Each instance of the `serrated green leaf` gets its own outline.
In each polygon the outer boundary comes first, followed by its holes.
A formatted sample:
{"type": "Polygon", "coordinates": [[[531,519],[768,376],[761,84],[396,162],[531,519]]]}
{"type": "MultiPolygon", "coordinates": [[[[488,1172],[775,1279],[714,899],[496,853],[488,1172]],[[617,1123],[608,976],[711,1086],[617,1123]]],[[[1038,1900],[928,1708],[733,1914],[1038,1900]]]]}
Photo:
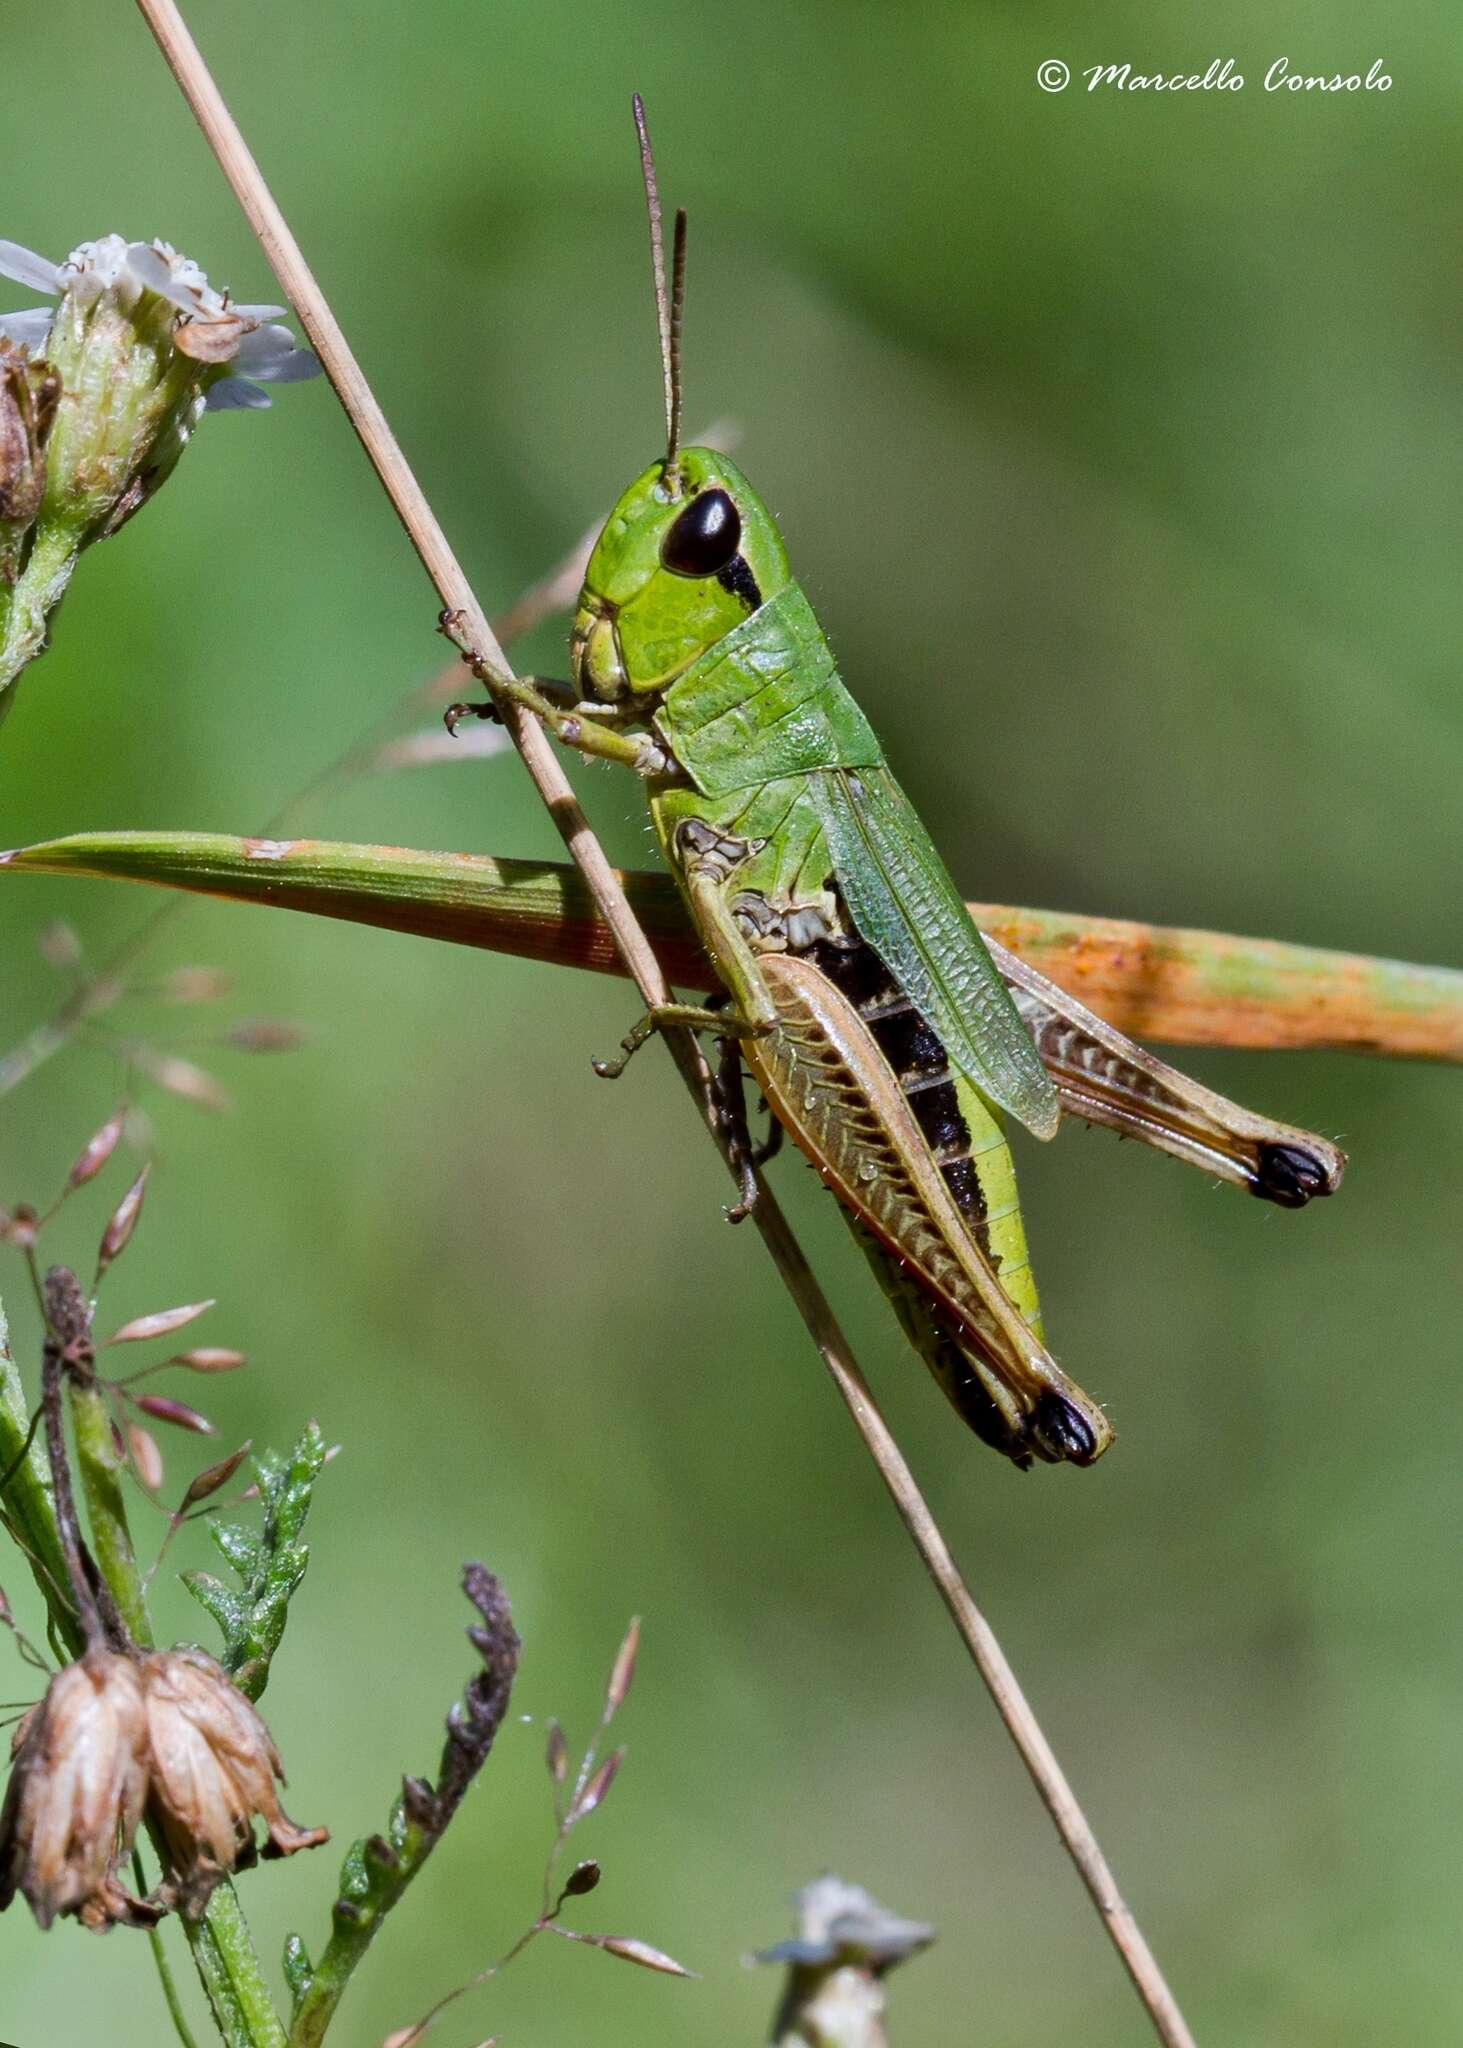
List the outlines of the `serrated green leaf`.
{"type": "Polygon", "coordinates": [[[339,1886],[340,1895],[355,1903],[367,1898],[372,1890],[372,1875],[367,1863],[365,1839],[358,1839],[348,1849],[342,1859],[339,1886]]]}
{"type": "Polygon", "coordinates": [[[293,2005],[296,2009],[309,1990],[314,1977],[314,1968],[301,1936],[292,1932],[285,1940],[282,1959],[282,1969],[293,2005]]]}
{"type": "Polygon", "coordinates": [[[325,1443],[316,1423],[308,1424],[288,1460],[266,1450],[254,1461],[263,1512],[262,1527],[256,1532],[241,1525],[212,1526],[214,1543],[240,1576],[240,1589],[233,1590],[211,1574],[197,1570],[182,1574],[183,1582],[216,1621],[224,1638],[219,1660],[248,1698],[257,1700],[267,1683],[270,1663],[282,1639],[290,1601],[304,1577],[309,1558],[308,1548],[298,1541],[308,1515],[313,1486],[325,1460],[325,1443]]]}
{"type": "Polygon", "coordinates": [[[243,1626],[244,1605],[239,1596],[213,1575],[201,1570],[188,1570],[181,1574],[182,1583],[192,1596],[205,1608],[227,1638],[243,1626]]]}
{"type": "Polygon", "coordinates": [[[260,1570],[263,1560],[263,1549],[259,1538],[255,1532],[241,1525],[210,1523],[209,1532],[213,1541],[224,1557],[242,1576],[246,1577],[260,1570]]]}

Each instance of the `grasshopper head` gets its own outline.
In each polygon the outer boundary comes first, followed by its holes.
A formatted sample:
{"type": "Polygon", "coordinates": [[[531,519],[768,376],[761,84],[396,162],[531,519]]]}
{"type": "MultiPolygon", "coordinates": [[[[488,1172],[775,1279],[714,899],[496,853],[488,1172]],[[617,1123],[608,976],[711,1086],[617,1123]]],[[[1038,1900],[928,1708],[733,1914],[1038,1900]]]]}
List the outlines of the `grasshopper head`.
{"type": "Polygon", "coordinates": [[[789,583],[791,573],[782,541],[770,516],[733,462],[713,449],[690,447],[652,465],[628,488],[612,512],[590,558],[571,636],[571,671],[582,697],[614,702],[660,692],[715,643],[789,583]]]}

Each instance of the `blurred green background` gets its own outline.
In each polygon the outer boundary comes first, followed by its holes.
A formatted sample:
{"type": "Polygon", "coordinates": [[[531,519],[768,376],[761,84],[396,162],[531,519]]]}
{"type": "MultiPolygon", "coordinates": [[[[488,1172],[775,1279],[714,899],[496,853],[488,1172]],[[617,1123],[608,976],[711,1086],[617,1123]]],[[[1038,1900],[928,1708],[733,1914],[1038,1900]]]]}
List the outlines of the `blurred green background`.
{"type": "MultiPolygon", "coordinates": [[[[690,423],[729,414],[850,679],[969,893],[1432,959],[1457,959],[1460,337],[1458,15],[1450,8],[1077,5],[561,4],[193,4],[193,25],[486,602],[500,606],[545,569],[657,449],[661,407],[628,93],[647,95],[668,196],[692,211],[687,367],[690,423]],[[1041,61],[1196,70],[1231,55],[1240,94],[1041,92],[1041,61]],[[1303,70],[1388,69],[1387,95],[1272,97],[1260,77],[1277,55],[1303,70]]],[[[199,1339],[248,1347],[253,1369],[203,1389],[224,1441],[286,1442],[307,1413],[343,1444],[313,1518],[314,1562],[267,1700],[299,1817],[349,1839],[381,1824],[398,1773],[435,1764],[442,1712],[469,1670],[458,1563],[480,1555],[506,1577],[526,1643],[517,1710],[477,1794],[349,1995],[338,2038],[365,2048],[502,1947],[530,1914],[550,1827],[543,1717],[584,1733],[626,1616],[645,1617],[626,1773],[583,1837],[608,1874],[577,1923],[640,1934],[704,1973],[682,1985],[551,1945],[446,2023],[441,2040],[756,2042],[776,1988],[740,1958],[787,1929],[786,1893],[828,1866],[944,1933],[895,1986],[896,2040],[1101,2047],[1146,2038],[1121,1972],[754,1238],[720,1222],[726,1189],[663,1057],[608,1090],[588,1070],[634,1007],[620,985],[329,924],[201,903],[177,920],[153,959],[231,967],[244,1009],[308,1023],[308,1049],[276,1060],[202,1052],[238,1096],[223,1118],[156,1096],[157,1168],[142,1232],[106,1289],[102,1321],[216,1293],[199,1339]]],[[[1463,1092],[1454,1073],[1346,1058],[1206,1054],[1185,1064],[1240,1099],[1342,1138],[1355,1162],[1341,1199],[1291,1218],[1097,1135],[1019,1153],[1052,1340],[1122,1432],[1100,1469],[1018,1475],[953,1425],[811,1179],[790,1161],[777,1182],[1201,2037],[1266,2047],[1460,2037],[1457,1214],[1463,1092]]],[[[272,414],[214,418],[147,516],[89,558],[0,738],[0,841],[130,825],[250,830],[439,659],[433,598],[323,383],[282,392],[272,414]]],[[[1,233],[53,255],[106,230],[168,237],[247,299],[275,288],[141,24],[127,6],[58,0],[6,36],[1,233]]],[[[143,1942],[36,1932],[21,1911],[0,1923],[0,2034],[25,2048],[169,2038],[143,1942]]],[[[511,758],[364,784],[311,814],[320,834],[554,857],[558,843],[511,758]]],[[[46,1196],[117,1095],[115,1060],[74,1050],[0,1105],[1,1199],[46,1196]]],[[[139,891],[32,879],[4,891],[3,1044],[57,1002],[35,935],[64,914],[100,956],[153,907],[139,891]]],[[[246,1876],[241,1891],[271,1959],[288,1927],[323,1942],[335,1848],[246,1876]]],[[[573,770],[617,858],[650,859],[638,793],[623,777],[573,770]]],[[[123,1177],[117,1167],[57,1228],[50,1254],[85,1261],[123,1177]]],[[[35,1336],[15,1264],[0,1273],[28,1370],[35,1336]]],[[[168,1630],[208,1630],[176,1585],[160,1598],[168,1630]]],[[[562,671],[559,627],[525,654],[562,671]]],[[[169,1442],[171,1486],[196,1463],[184,1439],[169,1442]]]]}

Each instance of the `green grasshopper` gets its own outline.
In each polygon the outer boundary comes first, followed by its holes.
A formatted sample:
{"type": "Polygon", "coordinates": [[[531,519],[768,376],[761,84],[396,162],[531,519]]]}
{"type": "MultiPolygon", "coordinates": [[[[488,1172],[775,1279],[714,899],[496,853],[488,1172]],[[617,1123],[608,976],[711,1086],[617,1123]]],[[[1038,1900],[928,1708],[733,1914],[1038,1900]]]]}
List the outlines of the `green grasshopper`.
{"type": "MultiPolygon", "coordinates": [[[[667,450],[629,486],[611,513],[590,558],[570,640],[572,687],[489,674],[446,615],[443,628],[496,693],[531,709],[571,748],[626,764],[644,778],[654,830],[727,996],[720,1005],[666,1004],[642,1017],[599,1073],[613,1077],[654,1031],[680,1025],[724,1042],[718,1095],[743,1191],[734,1219],[756,1200],[756,1166],[741,1101],[743,1060],[771,1112],[838,1197],[908,1335],[963,1420],[1014,1461],[1093,1463],[1113,1439],[1108,1418],[1046,1351],[1002,1110],[1046,1140],[1067,1112],[1139,1137],[1288,1207],[1335,1190],[1345,1158],[1321,1138],[1253,1116],[1166,1067],[1008,953],[997,966],[863,714],[845,687],[772,518],[734,463],[711,448],[680,446],[680,316],[684,285],[685,213],[677,215],[669,293],[653,161],[639,98],[634,103],[647,199],[666,396],[667,450]]],[[[495,715],[492,703],[453,707],[447,718],[495,715]]]]}

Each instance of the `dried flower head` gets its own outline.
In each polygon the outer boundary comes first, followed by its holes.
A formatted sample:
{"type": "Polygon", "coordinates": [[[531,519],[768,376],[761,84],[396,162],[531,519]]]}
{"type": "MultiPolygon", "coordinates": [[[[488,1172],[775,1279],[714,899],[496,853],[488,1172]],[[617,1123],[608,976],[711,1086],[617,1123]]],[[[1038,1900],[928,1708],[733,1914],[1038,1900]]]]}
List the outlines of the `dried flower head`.
{"type": "Polygon", "coordinates": [[[21,1891],[43,1929],[60,1915],[74,1914],[98,1932],[119,1921],[137,1924],[155,1916],[117,1880],[117,1864],[131,1850],[147,1791],[147,1743],[142,1683],[136,1662],[112,1651],[94,1650],[53,1676],[43,1698],[16,1730],[11,1776],[0,1824],[0,1911],[21,1891]]]}
{"type": "Polygon", "coordinates": [[[287,1855],[329,1839],[325,1829],[298,1829],[282,1811],[274,1785],[285,1780],[278,1754],[263,1719],[213,1659],[199,1650],[179,1649],[147,1655],[142,1666],[146,1727],[151,1756],[151,1805],[166,1837],[170,1866],[161,1894],[191,1918],[201,1913],[217,1881],[254,1854],[254,1817],[263,1817],[269,1831],[265,1854],[287,1855]]]}
{"type": "Polygon", "coordinates": [[[209,379],[204,394],[210,410],[268,407],[270,399],[261,386],[269,382],[292,382],[318,374],[320,365],[278,322],[286,309],[277,305],[235,304],[227,293],[211,287],[202,268],[164,241],[140,242],[115,234],[79,244],[59,266],[18,244],[0,240],[0,275],[62,301],[58,308],[37,308],[0,316],[0,333],[37,356],[56,357],[59,327],[68,316],[122,313],[140,328],[155,323],[160,340],[198,364],[229,367],[227,377],[209,379]]]}

